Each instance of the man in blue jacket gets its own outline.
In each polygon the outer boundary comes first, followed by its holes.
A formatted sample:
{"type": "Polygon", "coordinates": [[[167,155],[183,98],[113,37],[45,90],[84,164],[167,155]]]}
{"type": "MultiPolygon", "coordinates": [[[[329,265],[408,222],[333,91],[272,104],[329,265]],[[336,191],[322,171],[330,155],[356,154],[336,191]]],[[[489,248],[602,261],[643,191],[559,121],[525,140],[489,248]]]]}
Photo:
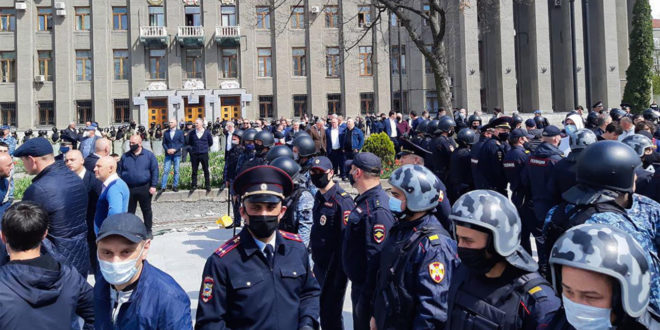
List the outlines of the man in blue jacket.
{"type": "Polygon", "coordinates": [[[130,194],[129,188],[123,180],[116,173],[117,164],[113,157],[109,156],[105,156],[97,161],[94,171],[96,177],[102,184],[102,190],[95,208],[96,210],[94,220],[94,232],[97,233],[103,222],[108,216],[127,212],[129,204],[130,194]]]}
{"type": "Polygon", "coordinates": [[[94,317],[92,288],[76,270],[55,260],[49,253],[41,254],[41,242],[46,236],[48,224],[48,213],[42,208],[32,202],[19,202],[8,209],[2,220],[2,242],[6,244],[10,260],[6,265],[0,267],[0,329],[54,329],[69,328],[73,325],[80,329],[78,316],[84,320],[84,329],[93,329],[94,317]]]}
{"type": "Polygon", "coordinates": [[[135,214],[138,201],[140,204],[140,209],[142,210],[144,222],[148,232],[151,236],[152,220],[151,197],[155,194],[159,176],[158,163],[155,156],[152,152],[142,148],[142,138],[137,134],[130,137],[129,143],[130,147],[130,151],[123,154],[120,161],[117,171],[119,175],[129,187],[130,193],[128,212],[135,214]]]}
{"type": "Polygon", "coordinates": [[[94,287],[94,301],[95,329],[167,329],[178,330],[192,329],[190,301],[186,293],[172,277],[150,264],[146,261],[151,241],[148,237],[147,229],[139,218],[129,213],[120,213],[106,218],[99,231],[97,241],[98,258],[101,276],[96,277],[97,281],[94,287]]]}
{"type": "Polygon", "coordinates": [[[167,183],[169,176],[170,169],[173,165],[174,176],[172,188],[173,191],[178,191],[179,175],[179,169],[182,149],[184,145],[184,136],[183,131],[177,129],[177,123],[175,119],[171,119],[169,122],[169,130],[163,134],[163,148],[166,152],[164,160],[164,169],[160,189],[162,191],[166,189],[167,183]]]}
{"type": "Polygon", "coordinates": [[[35,176],[23,196],[23,201],[33,201],[45,209],[49,215],[47,242],[54,245],[54,258],[58,261],[75,267],[83,276],[87,276],[89,268],[89,250],[87,244],[87,232],[86,215],[88,203],[88,195],[86,187],[78,175],[67,168],[63,162],[55,162],[52,147],[49,141],[42,137],[36,137],[28,140],[15,151],[15,156],[21,158],[27,173],[35,176]]]}
{"type": "Polygon", "coordinates": [[[189,140],[191,160],[192,169],[191,190],[195,190],[197,187],[197,173],[199,164],[201,163],[204,174],[206,191],[211,192],[209,165],[209,155],[208,155],[210,148],[213,144],[213,139],[211,134],[208,130],[204,129],[203,119],[199,118],[195,121],[196,129],[189,133],[189,140]]]}
{"type": "MultiPolygon", "coordinates": [[[[346,130],[344,132],[342,141],[343,157],[344,162],[354,159],[354,155],[358,153],[362,148],[364,144],[364,134],[360,129],[356,127],[353,119],[349,118],[347,122],[346,130]]],[[[342,163],[343,168],[341,172],[347,176],[344,177],[348,177],[348,173],[351,168],[346,168],[345,163],[342,163]]]]}

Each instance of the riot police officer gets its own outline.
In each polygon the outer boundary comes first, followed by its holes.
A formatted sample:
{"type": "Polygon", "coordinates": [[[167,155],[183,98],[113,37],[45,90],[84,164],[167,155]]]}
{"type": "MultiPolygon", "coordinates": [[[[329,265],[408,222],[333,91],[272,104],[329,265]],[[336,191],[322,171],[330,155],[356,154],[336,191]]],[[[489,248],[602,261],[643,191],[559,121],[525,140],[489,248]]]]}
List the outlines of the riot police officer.
{"type": "Polygon", "coordinates": [[[442,329],[447,319],[447,295],[452,276],[459,263],[456,257],[456,244],[445,229],[441,227],[432,213],[439,201],[440,181],[428,168],[417,165],[405,165],[393,172],[389,180],[392,195],[389,199],[389,209],[397,219],[382,250],[376,285],[373,324],[379,329],[442,329]]]}
{"type": "Polygon", "coordinates": [[[327,157],[321,156],[313,159],[310,171],[311,181],[318,189],[314,200],[313,215],[313,224],[310,237],[310,246],[314,268],[314,273],[321,286],[320,314],[321,327],[325,329],[343,329],[342,312],[347,282],[347,278],[343,270],[341,259],[341,245],[343,228],[351,211],[355,205],[351,196],[333,181],[334,173],[332,163],[327,157]]]}
{"type": "Polygon", "coordinates": [[[291,178],[282,170],[269,166],[257,166],[240,173],[234,183],[234,189],[241,198],[242,204],[240,211],[247,224],[239,234],[223,244],[208,258],[203,272],[196,318],[196,329],[216,329],[220,328],[243,329],[311,329],[316,327],[319,310],[319,287],[311,269],[306,248],[298,235],[276,230],[279,222],[286,210],[281,203],[293,190],[291,178]]]}
{"type": "Polygon", "coordinates": [[[547,281],[536,272],[538,265],[534,260],[520,245],[521,222],[515,207],[505,196],[491,190],[476,190],[463,195],[454,203],[450,217],[454,221],[461,264],[452,277],[449,295],[449,320],[446,329],[536,329],[549,322],[562,304],[547,281]]]}
{"type": "Polygon", "coordinates": [[[239,227],[240,225],[239,206],[237,202],[237,198],[232,190],[232,183],[238,174],[238,163],[240,155],[244,153],[244,148],[241,143],[241,139],[244,132],[242,130],[236,129],[233,133],[231,138],[232,140],[232,147],[226,154],[224,171],[225,179],[228,185],[227,186],[230,191],[230,195],[233,202],[232,204],[234,217],[232,227],[239,227]]]}
{"type": "Polygon", "coordinates": [[[475,113],[469,116],[467,121],[468,127],[476,131],[477,130],[479,130],[479,128],[482,124],[482,120],[480,116],[475,112],[475,113]]]}
{"type": "Polygon", "coordinates": [[[574,133],[569,135],[571,153],[566,158],[559,160],[555,166],[553,174],[555,178],[551,181],[555,184],[558,193],[562,194],[576,184],[576,176],[575,167],[579,156],[586,147],[597,142],[597,138],[591,129],[579,129],[574,133]]]}
{"type": "Polygon", "coordinates": [[[312,184],[311,179],[309,174],[309,170],[311,167],[311,159],[315,156],[316,152],[316,148],[312,137],[307,134],[302,134],[302,133],[295,138],[294,139],[292,145],[293,145],[292,149],[294,154],[294,160],[296,160],[301,167],[301,174],[305,179],[304,181],[306,186],[314,196],[316,194],[317,188],[312,184]]]}
{"type": "Polygon", "coordinates": [[[278,145],[273,147],[267,152],[266,157],[266,161],[270,163],[272,161],[277,158],[282,157],[287,157],[293,160],[294,156],[292,149],[285,145],[278,145]]]}
{"type": "MultiPolygon", "coordinates": [[[[646,196],[656,201],[660,200],[660,196],[658,194],[658,189],[660,189],[660,177],[656,176],[655,169],[652,171],[641,165],[636,171],[636,184],[635,193],[646,196]]],[[[623,139],[621,142],[632,148],[639,156],[644,166],[644,159],[651,157],[654,153],[654,146],[652,141],[646,136],[639,134],[632,134],[623,139]]]]}
{"type": "Polygon", "coordinates": [[[275,159],[268,164],[280,169],[287,173],[291,178],[294,185],[293,191],[282,203],[286,207],[286,211],[279,224],[279,229],[295,234],[299,234],[306,246],[309,246],[310,236],[313,220],[312,212],[314,199],[310,192],[306,188],[304,180],[300,173],[300,166],[291,158],[284,156],[275,159]]]}
{"type": "Polygon", "coordinates": [[[447,183],[447,175],[449,171],[449,164],[451,156],[456,147],[456,143],[451,137],[454,133],[454,129],[456,125],[455,121],[450,116],[443,116],[438,121],[437,129],[434,131],[435,137],[431,143],[431,148],[433,163],[433,171],[440,180],[447,183]]]}
{"type": "Polygon", "coordinates": [[[512,192],[511,200],[518,212],[522,220],[521,244],[529,254],[532,252],[531,248],[530,235],[531,231],[530,224],[535,222],[535,217],[533,213],[533,208],[526,189],[520,182],[521,174],[523,169],[529,158],[530,152],[524,146],[528,139],[533,137],[521,129],[514,129],[511,133],[509,140],[511,148],[505,155],[503,161],[504,174],[512,192]]]}
{"type": "Polygon", "coordinates": [[[651,276],[643,248],[627,233],[615,228],[600,224],[584,224],[572,228],[560,237],[552,249],[549,261],[552,268],[552,277],[554,288],[562,294],[563,308],[555,316],[548,328],[573,330],[578,329],[657,329],[660,325],[651,318],[647,308],[649,301],[650,280],[651,276]]]}
{"type": "Polygon", "coordinates": [[[267,164],[266,155],[269,150],[274,144],[274,136],[269,132],[265,130],[262,130],[257,132],[254,136],[254,153],[251,159],[248,159],[246,162],[242,163],[239,169],[240,172],[252,167],[267,164]]]}
{"type": "Polygon", "coordinates": [[[239,169],[239,173],[241,172],[240,169],[244,169],[244,165],[255,157],[256,154],[254,142],[255,137],[258,132],[255,129],[251,128],[244,131],[242,138],[242,144],[244,147],[244,151],[239,157],[237,164],[237,168],[239,169]]]}
{"type": "Polygon", "coordinates": [[[486,181],[483,174],[479,168],[479,155],[484,144],[493,138],[494,129],[488,126],[484,126],[480,128],[480,137],[478,142],[473,145],[470,151],[470,155],[471,167],[472,175],[475,188],[481,189],[486,187],[486,181]]]}
{"type": "Polygon", "coordinates": [[[506,195],[506,179],[504,173],[503,162],[504,156],[510,148],[508,144],[508,139],[511,126],[509,123],[510,117],[501,117],[490,123],[495,129],[493,137],[484,143],[479,153],[477,168],[485,181],[482,188],[493,190],[506,195]]]}
{"type": "Polygon", "coordinates": [[[474,184],[472,176],[470,156],[470,150],[473,145],[478,142],[478,137],[476,132],[470,128],[462,128],[457,135],[457,140],[458,148],[451,154],[448,179],[451,189],[449,193],[450,200],[455,200],[464,193],[474,189],[474,184]]]}
{"type": "Polygon", "coordinates": [[[539,249],[539,255],[548,256],[549,249],[561,234],[571,227],[584,223],[598,223],[616,227],[630,234],[643,247],[651,274],[650,306],[657,314],[660,300],[660,266],[657,261],[659,234],[657,229],[660,222],[660,204],[647,197],[634,193],[635,170],[641,165],[641,160],[634,150],[622,143],[615,141],[599,141],[586,148],[578,160],[576,168],[577,184],[562,195],[564,201],[550,210],[546,217],[543,232],[546,250],[539,249]]]}
{"type": "Polygon", "coordinates": [[[379,264],[380,251],[394,222],[393,214],[388,210],[389,198],[380,185],[381,159],[372,153],[362,152],[355,155],[354,159],[346,163],[346,168],[350,168],[349,179],[352,186],[356,188],[359,194],[355,199],[355,207],[350,213],[344,231],[344,237],[342,241],[342,262],[345,273],[352,283],[351,296],[353,311],[354,328],[359,330],[368,329],[371,315],[373,315],[371,303],[373,295],[373,287],[367,287],[367,284],[373,285],[376,279],[376,274],[379,264]]]}

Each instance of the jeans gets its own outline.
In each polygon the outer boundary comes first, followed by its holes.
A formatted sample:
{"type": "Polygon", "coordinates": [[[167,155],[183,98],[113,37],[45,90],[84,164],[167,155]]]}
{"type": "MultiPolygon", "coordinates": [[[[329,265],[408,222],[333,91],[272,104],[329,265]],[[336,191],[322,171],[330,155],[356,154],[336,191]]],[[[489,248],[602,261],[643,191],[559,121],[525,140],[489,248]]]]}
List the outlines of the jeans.
{"type": "Polygon", "coordinates": [[[174,173],[173,186],[174,188],[178,187],[179,179],[179,170],[181,158],[181,155],[175,155],[165,155],[164,162],[164,169],[162,177],[161,185],[161,189],[166,189],[167,183],[169,176],[170,168],[174,162],[174,173]]]}
{"type": "Polygon", "coordinates": [[[130,195],[129,201],[128,212],[129,213],[135,214],[138,201],[143,214],[143,220],[146,227],[148,233],[152,233],[152,216],[151,199],[152,197],[149,191],[151,185],[147,184],[142,186],[129,187],[130,195]]]}

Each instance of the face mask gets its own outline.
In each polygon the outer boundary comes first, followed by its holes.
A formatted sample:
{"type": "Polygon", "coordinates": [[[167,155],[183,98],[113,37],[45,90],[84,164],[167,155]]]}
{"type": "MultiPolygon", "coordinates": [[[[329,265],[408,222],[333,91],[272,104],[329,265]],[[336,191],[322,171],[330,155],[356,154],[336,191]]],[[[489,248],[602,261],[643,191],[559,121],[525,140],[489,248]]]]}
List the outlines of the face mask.
{"type": "Polygon", "coordinates": [[[144,244],[139,254],[136,258],[120,262],[109,262],[102,260],[97,256],[99,263],[99,267],[104,279],[109,283],[113,285],[121,285],[126,283],[137,273],[138,269],[136,265],[137,261],[141,256],[144,248],[144,244]]]}
{"type": "Polygon", "coordinates": [[[501,256],[499,259],[495,254],[488,258],[486,255],[486,248],[478,249],[474,249],[458,247],[458,254],[460,258],[462,263],[464,264],[473,271],[478,274],[484,274],[491,270],[498,261],[499,263],[501,256]]]}
{"type": "Polygon", "coordinates": [[[570,125],[565,125],[565,131],[567,134],[568,135],[572,135],[577,131],[577,127],[575,125],[569,124],[570,125]]]}
{"type": "Polygon", "coordinates": [[[130,151],[132,152],[136,152],[139,148],[140,146],[136,144],[134,145],[130,145],[130,151]]]}
{"type": "Polygon", "coordinates": [[[329,183],[329,181],[327,173],[322,173],[318,174],[310,175],[312,183],[318,188],[325,188],[329,183]]]}
{"type": "Polygon", "coordinates": [[[239,143],[239,141],[233,140],[232,141],[232,145],[238,145],[239,143]]]}
{"type": "Polygon", "coordinates": [[[611,314],[611,309],[607,308],[601,308],[580,304],[573,302],[562,294],[562,299],[567,320],[574,328],[582,330],[582,329],[589,330],[611,329],[612,325],[610,320],[611,314]]]}
{"type": "Polygon", "coordinates": [[[249,223],[247,226],[251,233],[257,238],[262,239],[270,237],[273,233],[278,227],[278,216],[272,216],[262,215],[258,216],[248,215],[249,219],[249,223]]]}
{"type": "Polygon", "coordinates": [[[298,161],[299,160],[299,156],[297,152],[295,152],[293,153],[294,157],[294,161],[298,161]]]}
{"type": "Polygon", "coordinates": [[[351,172],[349,172],[349,182],[351,186],[354,186],[356,183],[356,181],[351,172]]]}
{"type": "Polygon", "coordinates": [[[411,213],[410,211],[402,209],[402,201],[396,198],[390,196],[389,199],[389,208],[395,218],[399,220],[403,220],[407,218],[411,213]]]}
{"type": "Polygon", "coordinates": [[[265,147],[262,145],[256,145],[255,143],[254,148],[257,152],[258,153],[262,153],[262,151],[263,151],[265,147]]]}
{"type": "Polygon", "coordinates": [[[251,144],[247,144],[245,147],[245,148],[247,151],[251,151],[255,149],[255,145],[251,144]]]}
{"type": "Polygon", "coordinates": [[[501,142],[505,142],[507,141],[509,137],[509,133],[508,133],[503,132],[498,134],[498,138],[501,142]]]}
{"type": "Polygon", "coordinates": [[[60,153],[63,154],[67,153],[70,149],[69,147],[60,147],[60,153]]]}

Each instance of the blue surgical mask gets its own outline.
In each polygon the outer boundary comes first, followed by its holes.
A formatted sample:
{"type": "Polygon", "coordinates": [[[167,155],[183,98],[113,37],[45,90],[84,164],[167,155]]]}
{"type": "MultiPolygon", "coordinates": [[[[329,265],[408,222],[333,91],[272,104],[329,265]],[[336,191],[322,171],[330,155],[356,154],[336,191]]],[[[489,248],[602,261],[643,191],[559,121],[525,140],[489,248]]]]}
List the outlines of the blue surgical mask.
{"type": "Polygon", "coordinates": [[[402,207],[402,201],[396,198],[390,196],[389,199],[389,208],[391,212],[395,213],[399,213],[403,212],[402,207]]]}
{"type": "Polygon", "coordinates": [[[67,153],[70,149],[70,147],[67,147],[61,146],[60,149],[59,148],[61,154],[63,154],[67,153]]]}
{"type": "Polygon", "coordinates": [[[582,330],[596,330],[611,329],[612,325],[610,320],[611,316],[611,308],[601,308],[580,304],[573,302],[564,295],[562,295],[562,299],[567,320],[574,328],[582,330]]]}
{"type": "Polygon", "coordinates": [[[567,125],[565,125],[565,131],[567,135],[573,135],[577,131],[577,127],[575,125],[571,124],[567,125]]]}
{"type": "Polygon", "coordinates": [[[139,255],[135,258],[120,262],[109,262],[102,260],[97,256],[99,263],[99,267],[103,277],[107,282],[113,285],[121,285],[127,283],[136,274],[138,270],[137,266],[137,262],[140,258],[143,252],[144,246],[143,245],[139,255]]]}

